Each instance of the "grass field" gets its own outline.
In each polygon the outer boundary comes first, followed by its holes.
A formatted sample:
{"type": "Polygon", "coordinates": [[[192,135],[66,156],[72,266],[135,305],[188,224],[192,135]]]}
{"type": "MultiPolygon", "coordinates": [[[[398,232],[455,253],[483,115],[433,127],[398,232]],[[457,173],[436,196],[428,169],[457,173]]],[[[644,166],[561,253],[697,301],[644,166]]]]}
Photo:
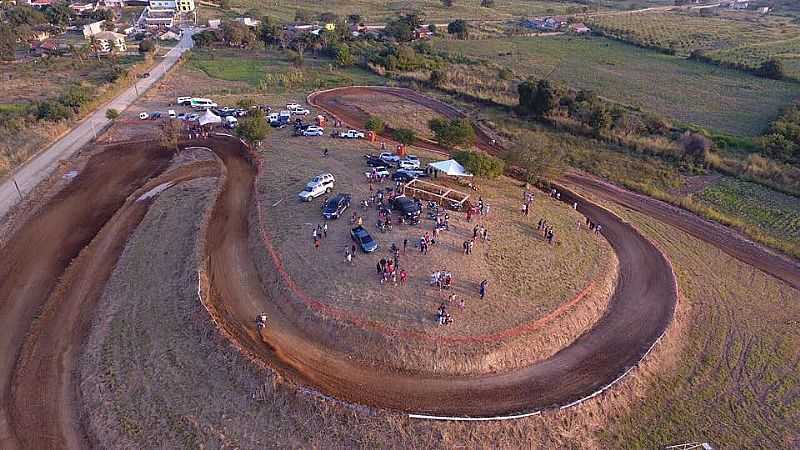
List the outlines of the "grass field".
{"type": "Polygon", "coordinates": [[[800,96],[800,84],[763,79],[741,72],[659,53],[603,38],[560,36],[556,37],[523,37],[474,41],[440,40],[435,43],[436,48],[512,68],[518,78],[548,76],[560,80],[577,89],[590,89],[607,98],[671,117],[680,121],[739,135],[755,135],[761,133],[778,114],[780,109],[800,96]]]}
{"type": "Polygon", "coordinates": [[[709,186],[694,196],[699,203],[738,218],[762,230],[767,234],[775,236],[790,242],[800,243],[800,202],[798,198],[774,191],[757,184],[726,177],[709,186]]]}
{"type": "Polygon", "coordinates": [[[495,8],[485,8],[480,6],[480,0],[455,0],[452,7],[444,7],[440,0],[323,0],[312,4],[296,0],[276,0],[269,2],[263,2],[256,0],[233,0],[231,3],[233,8],[254,12],[254,16],[268,15],[287,21],[294,20],[297,9],[315,13],[332,12],[342,17],[352,14],[359,14],[369,23],[381,22],[398,14],[421,10],[428,19],[443,21],[458,18],[467,19],[498,20],[546,14],[562,14],[570,7],[580,8],[582,5],[576,2],[539,0],[509,0],[497,1],[495,8]]]}
{"type": "Polygon", "coordinates": [[[732,64],[740,64],[753,68],[757,67],[764,61],[773,57],[783,60],[787,67],[787,76],[799,77],[800,50],[800,25],[785,17],[773,16],[761,17],[746,13],[726,13],[719,16],[702,17],[694,13],[660,13],[637,13],[609,16],[599,16],[589,20],[592,25],[615,37],[642,45],[674,50],[680,55],[686,56],[694,50],[702,49],[711,60],[732,64]]]}
{"type": "Polygon", "coordinates": [[[386,80],[360,68],[339,68],[331,63],[329,59],[323,58],[317,59],[309,52],[306,56],[304,65],[300,68],[294,66],[288,59],[286,54],[277,52],[230,50],[225,49],[203,50],[193,50],[188,64],[189,68],[201,71],[212,78],[228,81],[245,83],[254,90],[269,91],[284,91],[294,89],[304,89],[308,91],[342,85],[365,84],[384,84],[386,80]]]}

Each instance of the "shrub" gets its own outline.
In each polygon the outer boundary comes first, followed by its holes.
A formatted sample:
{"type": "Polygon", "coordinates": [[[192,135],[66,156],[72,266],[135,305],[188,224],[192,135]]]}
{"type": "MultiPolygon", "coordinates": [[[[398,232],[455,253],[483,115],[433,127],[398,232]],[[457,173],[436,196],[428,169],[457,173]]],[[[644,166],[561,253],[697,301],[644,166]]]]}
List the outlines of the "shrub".
{"type": "Polygon", "coordinates": [[[146,54],[154,51],[156,46],[154,40],[149,38],[146,38],[141,41],[139,45],[139,53],[146,54]]]}
{"type": "Polygon", "coordinates": [[[73,115],[73,110],[58,101],[45,101],[37,103],[35,113],[37,119],[42,120],[58,121],[68,119],[73,115]]]}
{"type": "Polygon", "coordinates": [[[110,120],[112,121],[118,118],[120,114],[121,113],[117,110],[113,108],[109,108],[105,113],[105,117],[110,120]]]}
{"type": "Polygon", "coordinates": [[[469,151],[459,151],[454,154],[454,159],[464,166],[470,172],[476,176],[491,178],[495,178],[503,173],[506,164],[501,160],[484,153],[469,151]]]}
{"type": "Polygon", "coordinates": [[[370,116],[365,124],[365,128],[370,131],[380,134],[384,131],[385,125],[384,121],[380,118],[375,116],[370,116]]]}
{"type": "Polygon", "coordinates": [[[251,144],[255,144],[263,140],[267,136],[270,131],[270,129],[265,120],[263,114],[260,110],[257,110],[239,121],[238,125],[234,130],[235,134],[251,144]]]}
{"type": "Polygon", "coordinates": [[[409,145],[415,142],[416,138],[415,132],[413,130],[404,128],[399,128],[394,130],[392,134],[393,139],[400,143],[404,145],[409,145]]]}
{"type": "Polygon", "coordinates": [[[438,143],[444,147],[451,148],[454,146],[468,145],[474,143],[475,137],[475,132],[469,120],[463,119],[448,120],[439,118],[434,118],[429,121],[429,128],[433,131],[438,143]]]}

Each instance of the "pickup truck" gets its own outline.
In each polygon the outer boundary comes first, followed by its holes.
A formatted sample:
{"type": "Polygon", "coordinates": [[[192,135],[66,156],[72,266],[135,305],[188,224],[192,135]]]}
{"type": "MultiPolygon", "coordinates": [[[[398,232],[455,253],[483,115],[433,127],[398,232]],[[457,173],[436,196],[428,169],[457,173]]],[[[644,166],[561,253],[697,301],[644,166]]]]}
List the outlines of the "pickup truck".
{"type": "Polygon", "coordinates": [[[362,132],[357,131],[359,130],[349,130],[345,131],[339,132],[338,136],[341,138],[350,139],[363,139],[366,135],[362,132]]]}

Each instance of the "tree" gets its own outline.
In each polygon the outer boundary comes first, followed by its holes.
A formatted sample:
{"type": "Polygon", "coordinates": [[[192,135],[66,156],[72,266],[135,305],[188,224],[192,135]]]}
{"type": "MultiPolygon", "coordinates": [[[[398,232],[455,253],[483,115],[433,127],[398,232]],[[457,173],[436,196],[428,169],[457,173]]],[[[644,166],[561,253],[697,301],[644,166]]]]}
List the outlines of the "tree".
{"type": "Polygon", "coordinates": [[[458,119],[450,120],[439,118],[434,118],[429,121],[429,127],[434,133],[437,142],[441,145],[447,148],[451,148],[455,146],[469,145],[475,142],[475,132],[469,120],[463,119],[458,119]]]}
{"type": "Polygon", "coordinates": [[[481,0],[480,5],[482,7],[489,8],[493,8],[495,5],[495,1],[493,0],[481,0]]]}
{"type": "Polygon", "coordinates": [[[446,75],[444,71],[438,70],[431,71],[429,80],[432,85],[437,87],[442,85],[446,79],[446,75]]]}
{"type": "Polygon", "coordinates": [[[99,9],[91,12],[90,18],[95,21],[102,21],[113,20],[115,16],[112,10],[106,9],[99,9]]]}
{"type": "Polygon", "coordinates": [[[339,44],[336,49],[336,59],[337,63],[341,66],[349,66],[353,64],[353,57],[351,53],[348,45],[344,44],[339,44]]]}
{"type": "Polygon", "coordinates": [[[231,46],[247,47],[256,39],[250,28],[240,22],[232,21],[227,21],[222,23],[221,27],[223,35],[223,39],[231,46]]]}
{"type": "Polygon", "coordinates": [[[431,34],[436,35],[438,31],[437,30],[437,26],[434,24],[432,23],[428,25],[428,30],[431,34]]]}
{"type": "Polygon", "coordinates": [[[234,130],[235,134],[251,145],[259,146],[261,141],[266,138],[270,131],[270,129],[261,111],[257,110],[244,118],[240,119],[237,126],[234,130]]]}
{"type": "Polygon", "coordinates": [[[154,51],[156,47],[155,42],[154,40],[150,38],[146,38],[141,41],[139,45],[139,53],[144,54],[150,53],[154,51]]]}
{"type": "Polygon", "coordinates": [[[24,25],[33,26],[43,24],[47,21],[47,17],[41,12],[27,5],[19,5],[5,11],[5,18],[7,22],[16,28],[24,25]]]}
{"type": "Polygon", "coordinates": [[[15,58],[16,43],[17,37],[10,25],[0,23],[0,60],[7,61],[13,61],[15,58]]]}
{"type": "Polygon", "coordinates": [[[375,132],[377,134],[383,133],[385,128],[385,124],[383,120],[378,117],[374,116],[370,116],[365,124],[365,129],[375,132]]]}
{"type": "Polygon", "coordinates": [[[504,161],[481,152],[467,151],[459,151],[454,154],[453,158],[467,169],[471,173],[476,176],[490,178],[495,178],[503,173],[505,166],[504,161]]]}
{"type": "Polygon", "coordinates": [[[772,133],[764,136],[758,139],[758,143],[766,154],[774,158],[784,161],[791,161],[800,159],[800,146],[782,134],[772,133]]]}
{"type": "Polygon", "coordinates": [[[537,137],[531,133],[526,133],[517,138],[515,143],[507,153],[505,157],[508,163],[525,171],[526,181],[531,184],[538,180],[553,179],[557,178],[563,172],[566,167],[563,152],[556,147],[546,145],[542,146],[537,145],[538,141],[537,137]]]}
{"type": "Polygon", "coordinates": [[[556,85],[548,80],[542,79],[535,83],[533,79],[529,79],[518,86],[519,106],[520,110],[524,113],[531,113],[538,117],[543,117],[551,112],[558,106],[561,95],[561,89],[556,85]]]}
{"type": "Polygon", "coordinates": [[[442,5],[447,8],[448,8],[452,7],[454,3],[453,0],[441,0],[442,5]]]}
{"type": "Polygon", "coordinates": [[[295,37],[290,43],[291,47],[295,49],[297,53],[297,65],[301,67],[304,63],[304,53],[310,43],[309,39],[304,33],[295,37]]]}
{"type": "Polygon", "coordinates": [[[280,43],[278,35],[281,31],[280,27],[271,16],[264,16],[261,21],[258,31],[259,38],[264,44],[265,48],[277,45],[280,43]]]}
{"type": "Polygon", "coordinates": [[[684,154],[684,156],[700,160],[704,159],[706,153],[712,149],[713,143],[709,138],[699,133],[694,133],[686,131],[678,140],[678,144],[681,148],[684,154]]]}
{"type": "Polygon", "coordinates": [[[466,39],[468,35],[468,27],[466,21],[462,20],[463,19],[458,19],[448,24],[447,30],[449,34],[453,34],[457,35],[459,39],[466,39]]]}
{"type": "Polygon", "coordinates": [[[64,2],[58,2],[48,7],[45,11],[48,21],[51,24],[58,27],[65,27],[69,25],[72,14],[70,7],[64,2]]]}
{"type": "Polygon", "coordinates": [[[761,77],[778,80],[783,79],[785,75],[784,67],[782,61],[773,58],[766,61],[757,69],[756,74],[761,77]]]}
{"type": "Polygon", "coordinates": [[[399,128],[393,131],[392,136],[394,140],[404,145],[410,145],[414,143],[416,139],[415,131],[405,128],[399,128]]]}
{"type": "Polygon", "coordinates": [[[357,14],[351,14],[347,16],[347,21],[352,25],[358,25],[362,23],[363,19],[361,15],[357,14]]]}
{"type": "Polygon", "coordinates": [[[589,124],[592,128],[595,135],[599,137],[605,132],[609,130],[613,122],[613,119],[611,114],[605,106],[601,104],[596,104],[592,109],[589,124]]]}
{"type": "Polygon", "coordinates": [[[201,48],[209,46],[213,43],[217,41],[217,35],[213,31],[208,30],[192,35],[193,42],[195,47],[201,48]]]}
{"type": "Polygon", "coordinates": [[[113,108],[109,108],[105,113],[105,117],[109,120],[113,121],[119,117],[120,113],[119,111],[113,108]]]}

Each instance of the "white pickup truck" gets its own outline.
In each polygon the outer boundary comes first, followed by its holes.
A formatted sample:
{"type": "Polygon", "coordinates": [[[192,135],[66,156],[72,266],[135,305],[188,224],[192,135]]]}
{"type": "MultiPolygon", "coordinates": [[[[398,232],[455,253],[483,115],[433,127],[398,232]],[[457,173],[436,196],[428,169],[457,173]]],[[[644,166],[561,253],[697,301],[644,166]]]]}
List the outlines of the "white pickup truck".
{"type": "Polygon", "coordinates": [[[345,131],[339,132],[338,136],[341,138],[350,139],[361,139],[365,138],[365,134],[364,133],[357,130],[349,130],[345,131]]]}

